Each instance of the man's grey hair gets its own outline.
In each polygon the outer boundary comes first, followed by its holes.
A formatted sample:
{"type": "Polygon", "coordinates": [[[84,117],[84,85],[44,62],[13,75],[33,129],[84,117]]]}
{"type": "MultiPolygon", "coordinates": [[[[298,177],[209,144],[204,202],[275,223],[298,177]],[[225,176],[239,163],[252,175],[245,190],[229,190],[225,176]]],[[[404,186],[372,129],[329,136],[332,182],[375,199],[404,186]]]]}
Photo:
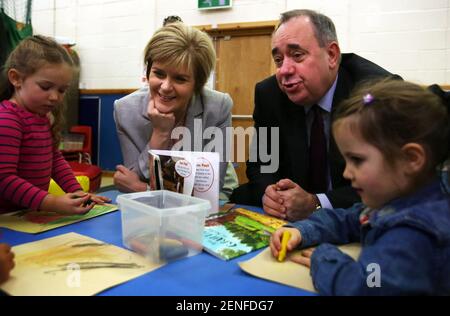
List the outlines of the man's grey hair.
{"type": "Polygon", "coordinates": [[[312,10],[302,9],[298,9],[285,12],[281,14],[279,22],[277,29],[283,24],[294,18],[304,16],[309,17],[313,26],[315,35],[316,38],[320,47],[324,47],[328,44],[334,41],[338,43],[336,31],[333,21],[328,17],[322,14],[312,10]]]}

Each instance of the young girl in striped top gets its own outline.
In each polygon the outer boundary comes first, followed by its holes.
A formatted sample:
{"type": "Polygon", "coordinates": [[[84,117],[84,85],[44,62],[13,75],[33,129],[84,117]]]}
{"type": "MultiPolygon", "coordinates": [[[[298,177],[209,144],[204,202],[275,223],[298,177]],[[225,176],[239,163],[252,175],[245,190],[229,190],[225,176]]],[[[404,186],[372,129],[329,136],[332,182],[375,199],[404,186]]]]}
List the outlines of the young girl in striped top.
{"type": "Polygon", "coordinates": [[[51,39],[41,36],[32,36],[22,41],[10,55],[5,65],[0,88],[0,213],[28,208],[34,210],[50,211],[68,214],[83,214],[89,211],[95,204],[110,201],[107,198],[84,193],[77,181],[70,167],[58,149],[61,136],[63,113],[62,105],[65,92],[72,78],[73,62],[64,48],[51,39]],[[49,194],[48,189],[51,177],[62,187],[67,194],[60,196],[49,194]],[[95,203],[87,203],[89,199],[95,203]]]}

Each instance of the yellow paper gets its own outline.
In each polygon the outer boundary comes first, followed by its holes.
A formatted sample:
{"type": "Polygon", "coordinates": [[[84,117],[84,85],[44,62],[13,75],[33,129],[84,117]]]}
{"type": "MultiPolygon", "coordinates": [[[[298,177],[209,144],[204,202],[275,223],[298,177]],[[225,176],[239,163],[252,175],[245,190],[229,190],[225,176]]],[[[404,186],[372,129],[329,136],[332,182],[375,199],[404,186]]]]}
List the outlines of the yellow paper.
{"type": "Polygon", "coordinates": [[[11,272],[11,277],[7,282],[0,286],[2,290],[11,295],[69,295],[73,296],[88,295],[93,295],[109,288],[130,280],[156,269],[163,265],[150,262],[143,257],[128,250],[96,240],[92,238],[74,233],[69,233],[64,235],[24,244],[11,248],[15,255],[15,267],[11,272]]]}
{"type": "MultiPolygon", "coordinates": [[[[310,274],[310,269],[300,264],[290,261],[288,256],[284,262],[278,262],[276,258],[273,257],[269,247],[255,257],[247,261],[238,263],[241,269],[250,274],[257,277],[290,286],[314,292],[316,292],[310,274]]],[[[339,249],[356,260],[359,256],[361,249],[360,244],[347,244],[349,245],[338,246],[339,249]]],[[[290,254],[294,255],[300,251],[295,251],[290,254]]]]}
{"type": "MultiPolygon", "coordinates": [[[[64,192],[60,186],[52,179],[51,179],[48,191],[51,194],[59,196],[63,195],[67,192],[64,192]]],[[[85,176],[76,176],[76,179],[81,186],[84,192],[88,192],[89,191],[90,181],[89,177],[85,176]]]]}
{"type": "Polygon", "coordinates": [[[63,215],[55,213],[31,211],[24,210],[0,215],[0,227],[8,228],[16,231],[28,233],[38,233],[50,230],[59,227],[82,221],[88,219],[114,211],[118,209],[117,205],[107,204],[100,205],[96,204],[87,214],[81,215],[63,215]]]}

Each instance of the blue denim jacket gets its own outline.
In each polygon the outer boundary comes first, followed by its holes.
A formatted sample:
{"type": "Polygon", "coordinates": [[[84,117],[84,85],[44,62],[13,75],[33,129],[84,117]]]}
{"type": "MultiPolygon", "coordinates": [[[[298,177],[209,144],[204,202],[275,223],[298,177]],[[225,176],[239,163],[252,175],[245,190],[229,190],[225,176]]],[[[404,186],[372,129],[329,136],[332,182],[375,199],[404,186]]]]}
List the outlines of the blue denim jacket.
{"type": "Polygon", "coordinates": [[[323,295],[450,295],[450,197],[441,191],[439,183],[436,181],[410,196],[397,199],[384,206],[382,209],[369,211],[363,204],[359,203],[348,209],[321,209],[306,220],[291,224],[302,232],[302,242],[299,248],[304,248],[319,244],[311,258],[311,274],[315,288],[323,295]],[[363,247],[359,259],[355,261],[332,244],[343,244],[360,241],[363,247]],[[374,287],[373,263],[378,265],[380,272],[380,287],[374,287]],[[361,220],[368,215],[368,221],[361,220]]]}

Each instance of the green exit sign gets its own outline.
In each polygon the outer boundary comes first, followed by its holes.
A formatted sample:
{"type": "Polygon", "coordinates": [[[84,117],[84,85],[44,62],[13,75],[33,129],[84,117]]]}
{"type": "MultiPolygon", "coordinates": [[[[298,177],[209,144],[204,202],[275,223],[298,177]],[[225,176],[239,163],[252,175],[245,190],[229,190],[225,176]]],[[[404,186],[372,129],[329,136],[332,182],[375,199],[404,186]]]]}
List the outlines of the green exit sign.
{"type": "Polygon", "coordinates": [[[198,0],[198,9],[202,10],[215,9],[221,9],[228,8],[232,7],[232,0],[198,0]]]}

